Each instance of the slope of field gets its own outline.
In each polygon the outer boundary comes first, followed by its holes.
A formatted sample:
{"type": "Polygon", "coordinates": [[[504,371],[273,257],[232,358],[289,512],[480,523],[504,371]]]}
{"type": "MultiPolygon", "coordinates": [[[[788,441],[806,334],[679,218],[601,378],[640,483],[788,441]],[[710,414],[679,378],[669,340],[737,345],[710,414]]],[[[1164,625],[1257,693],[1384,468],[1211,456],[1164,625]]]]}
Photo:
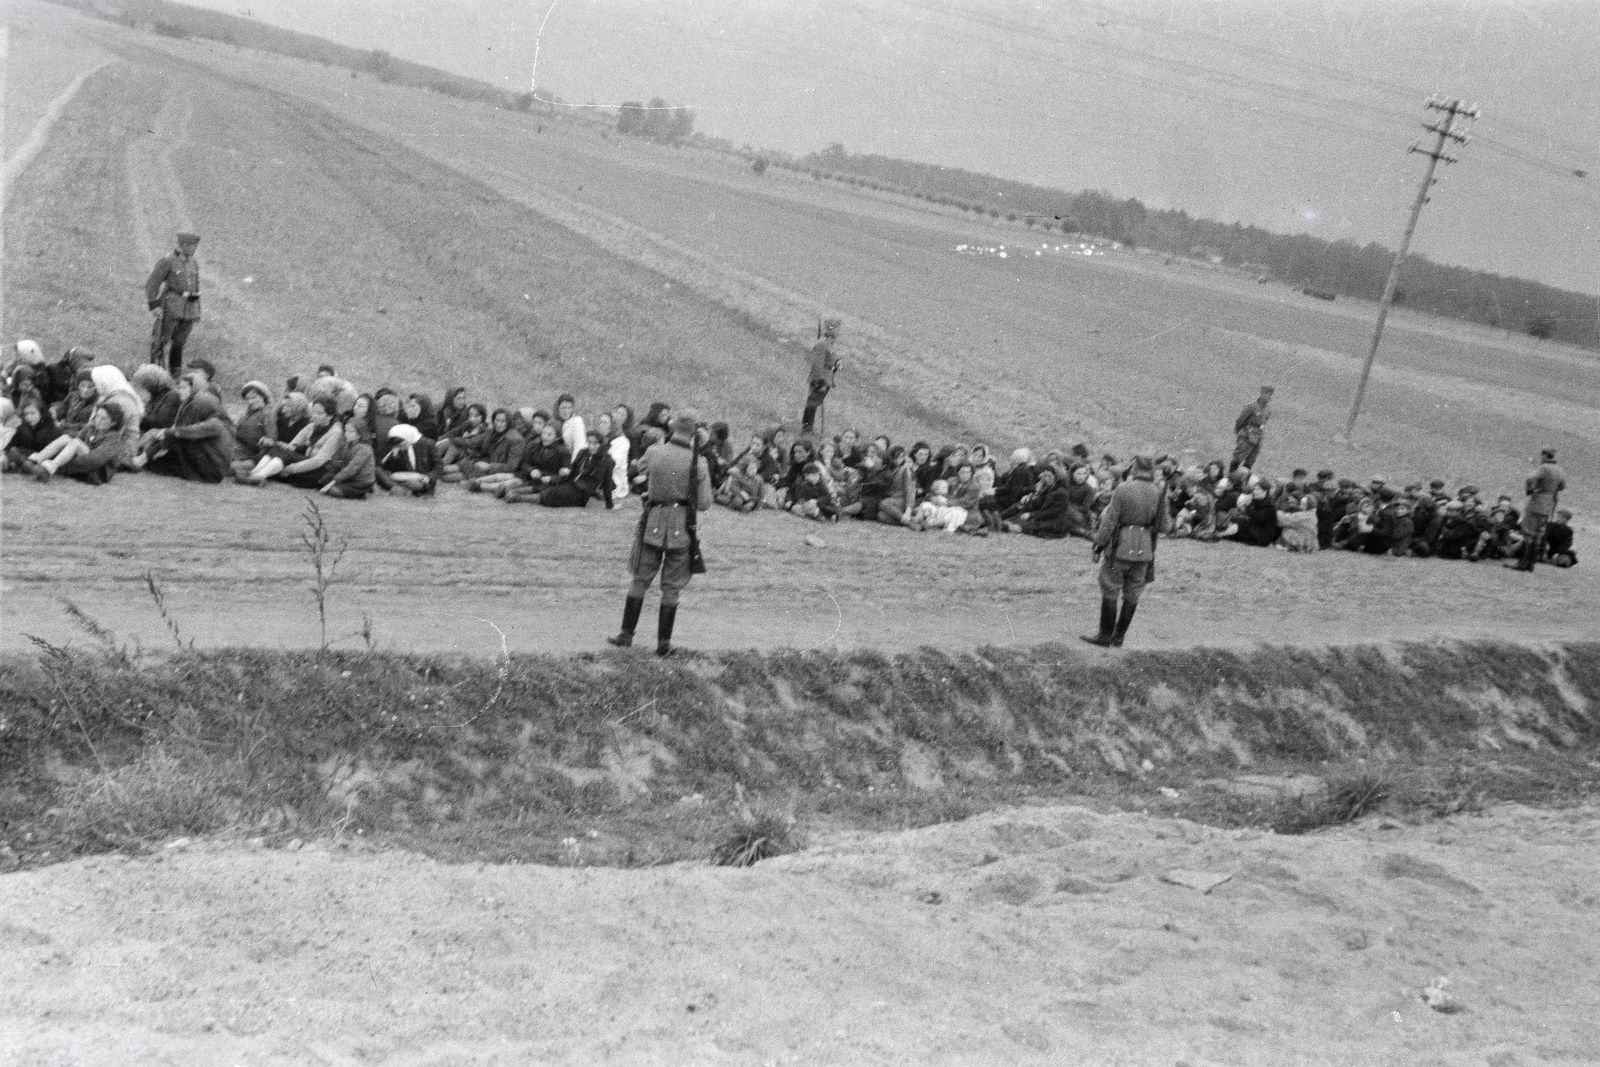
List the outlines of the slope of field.
{"type": "Polygon", "coordinates": [[[1600,1057],[1600,1001],[1595,992],[1600,823],[1594,808],[1542,813],[1513,805],[1414,827],[1357,826],[1299,838],[1210,829],[1179,820],[1053,806],[1016,810],[905,834],[844,837],[746,871],[678,865],[648,870],[441,865],[402,853],[351,854],[348,841],[289,853],[218,844],[172,849],[141,859],[108,855],[0,880],[0,1023],[14,1063],[445,1064],[945,1064],[1432,1065],[1587,1064],[1600,1057]]]}

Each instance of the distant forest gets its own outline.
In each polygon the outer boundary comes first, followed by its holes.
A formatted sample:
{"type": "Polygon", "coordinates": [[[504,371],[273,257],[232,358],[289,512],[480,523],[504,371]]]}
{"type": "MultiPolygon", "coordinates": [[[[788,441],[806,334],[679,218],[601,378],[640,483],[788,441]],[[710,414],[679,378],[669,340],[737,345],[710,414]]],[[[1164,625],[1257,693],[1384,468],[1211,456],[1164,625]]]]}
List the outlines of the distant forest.
{"type": "MultiPolygon", "coordinates": [[[[899,193],[1023,226],[1089,235],[1170,254],[1202,259],[1323,293],[1380,300],[1394,253],[1374,242],[1364,246],[1301,235],[1277,234],[1255,227],[1196,218],[1181,210],[1151,210],[1136,199],[1120,199],[1105,191],[1068,192],[968,171],[871,154],[851,154],[838,144],[800,158],[771,154],[766,162],[820,178],[899,193]]],[[[1438,264],[1413,253],[1402,268],[1395,302],[1418,310],[1600,349],[1600,298],[1522,279],[1438,264]]]]}
{"type": "MultiPolygon", "coordinates": [[[[1090,235],[1277,279],[1321,294],[1380,299],[1393,252],[1373,242],[1363,246],[1196,218],[1181,210],[1151,210],[1136,199],[1120,199],[1106,191],[1067,192],[959,169],[871,154],[852,154],[839,142],[805,156],[744,146],[692,132],[694,114],[655,98],[648,106],[630,102],[618,110],[615,129],[621,133],[746,157],[759,175],[770,166],[850,185],[901,194],[1027,228],[1090,235]]],[[[197,37],[349,69],[357,77],[364,75],[507,109],[559,114],[560,97],[515,92],[391,56],[382,50],[360,50],[235,15],[196,8],[166,0],[52,0],[91,15],[175,38],[197,37]]],[[[1411,255],[1402,270],[1396,303],[1433,313],[1600,350],[1600,299],[1523,279],[1432,263],[1425,256],[1411,255]]]]}

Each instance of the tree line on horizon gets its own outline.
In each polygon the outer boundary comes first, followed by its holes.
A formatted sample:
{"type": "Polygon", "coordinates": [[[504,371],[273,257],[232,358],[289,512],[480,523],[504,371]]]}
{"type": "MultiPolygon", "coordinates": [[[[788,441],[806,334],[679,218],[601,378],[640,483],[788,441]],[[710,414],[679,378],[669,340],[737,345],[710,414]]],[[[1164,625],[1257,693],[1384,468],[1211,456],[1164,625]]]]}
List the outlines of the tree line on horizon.
{"type": "MultiPolygon", "coordinates": [[[[1375,300],[1381,299],[1394,252],[1373,241],[1363,246],[1300,234],[1277,234],[1259,227],[1194,217],[1180,209],[1152,209],[1133,198],[1120,198],[1104,190],[1065,191],[971,171],[874,154],[855,154],[838,143],[800,157],[764,152],[760,162],[873,189],[896,192],[989,217],[1039,229],[1087,235],[1174,255],[1200,259],[1317,292],[1375,300]]],[[[1600,298],[1525,279],[1437,263],[1412,253],[1403,265],[1395,302],[1417,310],[1591,348],[1600,348],[1600,298]]]]}

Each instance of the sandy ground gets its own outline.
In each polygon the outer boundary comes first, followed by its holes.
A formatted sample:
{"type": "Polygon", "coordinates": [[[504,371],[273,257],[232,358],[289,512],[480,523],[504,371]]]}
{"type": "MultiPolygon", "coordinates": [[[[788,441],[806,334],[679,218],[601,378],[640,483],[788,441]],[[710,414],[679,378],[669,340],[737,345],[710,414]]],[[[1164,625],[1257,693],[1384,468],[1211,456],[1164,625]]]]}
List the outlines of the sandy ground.
{"type": "MultiPolygon", "coordinates": [[[[27,650],[29,633],[58,643],[87,640],[61,608],[71,599],[121,636],[155,650],[172,644],[143,576],[155,576],[182,637],[201,646],[313,647],[320,642],[300,515],[307,497],[288,488],[200,487],[153,476],[128,475],[98,489],[65,480],[42,486],[16,475],[0,479],[0,650],[27,650]]],[[[688,648],[970,647],[1069,640],[1095,625],[1099,594],[1087,542],[1006,535],[978,539],[846,521],[834,527],[770,511],[747,517],[716,508],[702,526],[709,571],[690,585],[679,621],[677,640],[688,648]]],[[[508,505],[446,485],[431,501],[383,496],[357,502],[321,499],[333,535],[350,545],[328,596],[330,635],[352,649],[366,613],[379,648],[500,655],[503,648],[555,652],[598,648],[618,624],[637,503],[573,510],[508,505]]],[[[1129,648],[1445,639],[1578,640],[1600,636],[1595,568],[1540,568],[1530,577],[1493,564],[1401,559],[1334,552],[1304,556],[1237,545],[1168,541],[1129,638],[1129,648]]]]}
{"type": "Polygon", "coordinates": [[[376,1064],[985,1064],[1091,1062],[1098,1064],[1584,1064],[1600,1058],[1600,1000],[1593,983],[1600,951],[1600,810],[1547,812],[1505,805],[1484,815],[1388,829],[1374,822],[1298,838],[1062,806],[1013,810],[903,834],[841,838],[745,871],[683,865],[643,870],[446,866],[414,856],[314,845],[294,853],[220,844],[173,848],[147,858],[101,857],[6,877],[0,887],[0,1062],[19,1065],[79,1063],[376,1064]],[[1443,979],[1445,1012],[1422,998],[1443,979]]]}

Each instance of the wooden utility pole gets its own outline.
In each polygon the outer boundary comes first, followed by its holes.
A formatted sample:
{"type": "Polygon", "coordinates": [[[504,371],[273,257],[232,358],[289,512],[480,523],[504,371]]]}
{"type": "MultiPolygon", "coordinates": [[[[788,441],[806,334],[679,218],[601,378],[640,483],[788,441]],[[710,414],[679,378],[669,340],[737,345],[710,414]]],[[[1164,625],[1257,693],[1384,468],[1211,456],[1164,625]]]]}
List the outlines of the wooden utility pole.
{"type": "Polygon", "coordinates": [[[1374,331],[1343,437],[1346,444],[1350,443],[1397,286],[1398,276],[1431,186],[1437,182],[1434,176],[1438,162],[1455,163],[1456,159],[1443,151],[1451,141],[1464,146],[1471,138],[1456,131],[1456,119],[1476,119],[1480,113],[1477,106],[1464,106],[1460,100],[1442,101],[1431,96],[1425,103],[1426,108],[1444,113],[1441,120],[1423,124],[1425,129],[1437,135],[1437,140],[1432,150],[1427,150],[1414,143],[1408,151],[1426,155],[1429,160],[1400,245],[1393,262],[1380,303],[1374,331]]]}

